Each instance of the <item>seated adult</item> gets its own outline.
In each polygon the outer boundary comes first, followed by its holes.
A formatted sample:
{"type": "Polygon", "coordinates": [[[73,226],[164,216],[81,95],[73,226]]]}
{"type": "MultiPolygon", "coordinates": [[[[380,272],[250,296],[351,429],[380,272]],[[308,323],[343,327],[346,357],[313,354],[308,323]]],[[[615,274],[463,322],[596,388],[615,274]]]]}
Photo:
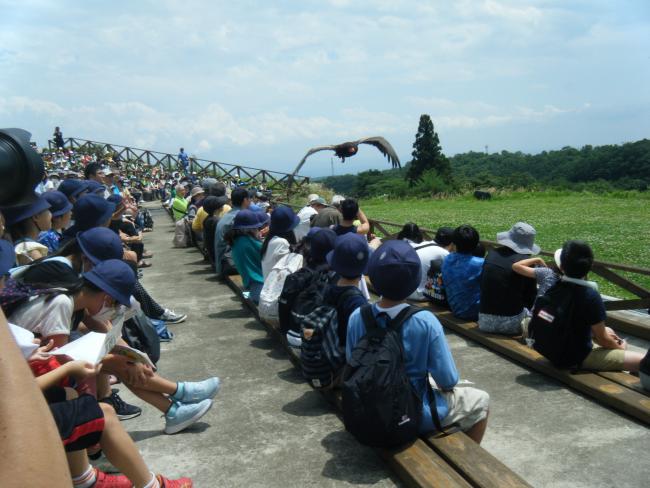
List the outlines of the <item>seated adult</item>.
{"type": "Polygon", "coordinates": [[[317,212],[311,205],[320,197],[316,194],[310,194],[307,198],[307,205],[301,209],[297,214],[300,220],[300,224],[296,228],[294,231],[295,232],[297,241],[301,241],[305,237],[309,231],[311,223],[311,218],[317,214],[317,212]]]}
{"type": "Polygon", "coordinates": [[[421,276],[421,281],[417,289],[409,296],[409,300],[424,301],[428,299],[424,294],[432,291],[425,289],[429,280],[429,273],[432,265],[440,275],[443,260],[447,256],[452,245],[451,236],[453,230],[446,227],[441,227],[436,234],[436,238],[432,241],[425,241],[422,233],[419,227],[414,223],[406,223],[397,235],[397,239],[407,241],[414,249],[420,259],[422,271],[421,276]]]}
{"type": "Polygon", "coordinates": [[[480,239],[478,231],[470,225],[461,225],[454,230],[452,238],[455,250],[444,259],[442,267],[442,278],[448,303],[453,314],[457,317],[468,320],[476,320],[478,316],[480,303],[480,283],[484,259],[473,255],[480,239]]]}
{"type": "Polygon", "coordinates": [[[347,340],[347,328],[350,315],[358,308],[369,302],[358,287],[363,274],[367,273],[367,265],[370,252],[366,238],[355,233],[348,233],[338,236],[335,241],[334,249],[327,254],[327,261],[332,271],[336,272],[339,277],[337,282],[328,286],[325,293],[325,303],[335,307],[337,311],[339,344],[344,348],[347,340]]]}
{"type": "Polygon", "coordinates": [[[51,227],[51,214],[49,210],[50,205],[46,199],[42,196],[38,196],[35,201],[29,204],[20,206],[3,208],[2,212],[4,216],[6,225],[14,243],[17,262],[20,265],[26,264],[39,259],[48,255],[48,248],[37,240],[41,232],[49,231],[51,227]]]}
{"type": "Polygon", "coordinates": [[[199,209],[202,205],[202,203],[205,197],[205,192],[203,188],[199,186],[196,186],[192,188],[190,195],[190,201],[188,205],[187,215],[189,219],[194,219],[199,209]]]}
{"type": "MultiPolygon", "coordinates": [[[[433,418],[434,411],[443,428],[455,424],[471,438],[480,444],[486,429],[489,403],[489,395],[484,391],[470,387],[457,387],[459,376],[441,324],[430,311],[423,309],[403,322],[401,336],[405,354],[405,368],[410,381],[423,403],[422,414],[419,429],[422,434],[436,430],[433,418]],[[434,402],[431,406],[429,390],[429,374],[438,386],[433,391],[434,402]]],[[[388,319],[393,319],[408,306],[406,299],[420,284],[421,264],[415,251],[406,241],[392,240],[381,245],[370,257],[368,265],[368,275],[375,289],[381,296],[380,300],[370,307],[378,326],[386,327],[388,319]]],[[[366,333],[366,326],[360,308],[349,317],[346,355],[349,362],[356,345],[366,333]]]]}
{"type": "MultiPolygon", "coordinates": [[[[212,216],[216,217],[216,221],[231,210],[226,194],[226,188],[224,184],[216,181],[212,178],[208,178],[203,182],[207,195],[206,199],[211,196],[219,198],[219,202],[223,201],[222,205],[218,207],[218,211],[212,216]],[[206,180],[210,180],[210,182],[206,184],[206,180]]],[[[209,213],[213,213],[216,211],[208,212],[204,209],[206,201],[204,200],[202,204],[198,209],[195,217],[192,222],[192,230],[197,234],[204,234],[204,221],[209,215],[209,213]]],[[[214,244],[214,236],[211,236],[209,240],[214,244]]],[[[214,248],[210,251],[214,254],[214,248]]]]}
{"type": "Polygon", "coordinates": [[[605,307],[596,283],[586,280],[593,263],[593,253],[589,245],[582,241],[572,240],[566,242],[555,256],[557,266],[562,274],[560,281],[549,290],[537,303],[529,327],[529,335],[533,345],[543,356],[549,352],[543,347],[541,337],[535,338],[539,334],[545,335],[544,345],[553,344],[553,350],[561,352],[561,357],[548,357],[556,366],[564,368],[574,368],[598,371],[623,371],[638,372],[644,354],[627,350],[627,343],[610,328],[605,326],[606,314],[605,307]],[[567,325],[557,337],[552,337],[549,342],[545,332],[554,330],[548,324],[560,319],[567,325]],[[570,305],[561,308],[555,307],[551,315],[545,308],[545,301],[554,302],[568,300],[570,305]],[[567,315],[561,315],[563,310],[567,315]]]}
{"type": "Polygon", "coordinates": [[[341,222],[333,227],[333,229],[337,235],[342,235],[346,233],[368,234],[370,230],[370,224],[364,213],[360,209],[356,200],[351,198],[347,198],[339,202],[340,207],[340,211],[342,218],[341,222]],[[354,225],[356,221],[359,221],[358,225],[354,225]]]}
{"type": "Polygon", "coordinates": [[[479,329],[485,332],[509,335],[521,335],[521,325],[523,320],[528,317],[536,296],[536,281],[513,271],[512,266],[517,262],[539,253],[540,247],[534,243],[536,232],[532,226],[524,222],[517,222],[509,231],[497,233],[497,241],[501,246],[490,250],[485,258],[480,287],[481,293],[480,308],[478,320],[479,329]]]}
{"type": "Polygon", "coordinates": [[[188,209],[188,202],[185,196],[186,191],[185,186],[179,183],[175,188],[175,196],[171,203],[171,207],[173,219],[176,221],[186,216],[188,209]]]}
{"type": "Polygon", "coordinates": [[[235,217],[231,230],[226,234],[225,239],[232,249],[232,257],[237,270],[242,278],[244,289],[249,292],[249,299],[257,304],[263,285],[261,249],[262,245],[259,235],[259,231],[268,221],[268,214],[261,212],[254,212],[250,210],[240,210],[235,217]]]}
{"type": "Polygon", "coordinates": [[[41,232],[38,239],[38,242],[48,247],[48,254],[54,253],[59,249],[63,231],[69,226],[72,216],[72,210],[73,206],[65,196],[65,195],[57,191],[49,191],[43,194],[43,198],[50,204],[50,212],[52,217],[50,230],[41,232]]]}
{"type": "Polygon", "coordinates": [[[311,227],[322,227],[322,228],[335,226],[341,223],[342,217],[339,211],[332,207],[327,205],[325,201],[321,196],[311,203],[312,208],[318,213],[312,217],[311,223],[311,227]]]}
{"type": "Polygon", "coordinates": [[[292,252],[292,246],[296,246],[296,239],[293,231],[300,222],[299,218],[290,207],[281,205],[271,213],[269,230],[265,238],[261,249],[263,277],[266,278],[275,264],[284,256],[292,252]]]}

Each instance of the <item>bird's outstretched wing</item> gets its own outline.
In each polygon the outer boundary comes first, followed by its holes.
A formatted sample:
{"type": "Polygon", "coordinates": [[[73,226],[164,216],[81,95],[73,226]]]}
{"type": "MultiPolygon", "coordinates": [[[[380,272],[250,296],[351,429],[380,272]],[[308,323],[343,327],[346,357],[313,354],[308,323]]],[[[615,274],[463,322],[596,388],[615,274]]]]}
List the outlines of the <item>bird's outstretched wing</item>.
{"type": "Polygon", "coordinates": [[[377,136],[375,137],[370,137],[358,140],[354,144],[370,144],[376,147],[388,160],[392,165],[393,168],[400,168],[401,164],[397,155],[394,149],[391,145],[386,139],[382,137],[377,136]]]}
{"type": "Polygon", "coordinates": [[[326,150],[335,150],[335,146],[333,145],[330,145],[326,146],[319,146],[309,149],[308,151],[296,168],[291,176],[295,176],[304,164],[307,158],[311,155],[319,151],[326,150]]]}

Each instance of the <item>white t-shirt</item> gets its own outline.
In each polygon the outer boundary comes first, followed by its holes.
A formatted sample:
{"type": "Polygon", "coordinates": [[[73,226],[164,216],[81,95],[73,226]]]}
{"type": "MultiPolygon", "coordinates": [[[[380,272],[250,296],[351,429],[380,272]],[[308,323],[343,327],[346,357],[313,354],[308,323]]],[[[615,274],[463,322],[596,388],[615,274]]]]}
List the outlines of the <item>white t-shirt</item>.
{"type": "Polygon", "coordinates": [[[286,254],[290,253],[290,247],[289,243],[286,239],[276,236],[270,239],[266,252],[262,260],[262,266],[263,278],[266,279],[266,278],[275,264],[286,254]]]}
{"type": "Polygon", "coordinates": [[[72,298],[64,294],[60,294],[52,298],[49,296],[38,296],[30,298],[28,302],[21,305],[14,311],[10,317],[11,322],[30,331],[43,337],[48,337],[54,335],[69,335],[71,326],[74,308],[74,303],[72,298]]]}
{"type": "Polygon", "coordinates": [[[424,300],[425,298],[423,294],[427,280],[427,274],[429,270],[431,261],[438,259],[443,260],[450,252],[434,243],[436,241],[424,241],[418,244],[408,241],[415,249],[421,262],[421,279],[417,289],[409,297],[409,299],[416,300],[424,300]]]}
{"type": "Polygon", "coordinates": [[[310,220],[312,216],[317,214],[318,212],[310,206],[306,206],[299,211],[297,215],[299,217],[300,221],[299,225],[294,229],[294,233],[298,242],[306,236],[310,229],[310,220]]]}

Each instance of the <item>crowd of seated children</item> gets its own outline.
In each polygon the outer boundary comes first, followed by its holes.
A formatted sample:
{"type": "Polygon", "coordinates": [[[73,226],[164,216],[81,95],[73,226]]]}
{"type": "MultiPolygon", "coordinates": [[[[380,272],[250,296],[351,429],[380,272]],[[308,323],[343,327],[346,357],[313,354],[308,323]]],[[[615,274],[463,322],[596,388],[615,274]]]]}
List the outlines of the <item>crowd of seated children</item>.
{"type": "MultiPolygon", "coordinates": [[[[118,327],[140,307],[151,317],[171,322],[184,320],[185,316],[179,316],[157,304],[139,282],[133,253],[124,247],[124,235],[142,240],[141,225],[137,224],[137,208],[127,186],[122,184],[116,170],[111,170],[115,179],[103,180],[101,166],[95,165],[88,172],[86,181],[76,179],[77,172],[57,185],[41,185],[41,195],[29,194],[24,204],[0,207],[0,256],[0,303],[12,326],[1,324],[2,328],[10,328],[11,336],[21,347],[49,407],[50,420],[34,418],[33,425],[44,425],[51,421],[59,428],[60,441],[47,447],[53,453],[65,451],[74,487],[191,487],[193,482],[188,478],[173,480],[151,473],[131,439],[120,424],[123,403],[111,386],[112,376],[142,400],[160,410],[165,418],[164,432],[168,434],[179,432],[194,424],[208,412],[220,387],[220,380],[215,376],[199,382],[171,381],[158,374],[144,362],[133,362],[124,356],[109,353],[96,365],[52,353],[53,349],[81,339],[89,332],[106,332],[118,327]],[[123,474],[109,475],[91,466],[88,456],[99,457],[102,453],[123,474]],[[124,212],[129,212],[136,222],[120,220],[124,212]]],[[[118,345],[127,345],[122,339],[118,339],[118,345]]],[[[44,439],[51,439],[44,431],[44,439]]]]}
{"type": "Polygon", "coordinates": [[[536,281],[513,271],[513,264],[528,258],[532,255],[538,254],[540,250],[539,246],[534,243],[536,232],[532,226],[524,222],[517,222],[509,231],[497,233],[497,242],[501,245],[490,250],[486,256],[481,277],[480,292],[480,307],[478,321],[480,331],[510,335],[520,335],[522,328],[522,321],[528,317],[536,295],[536,281]]]}
{"type": "MultiPolygon", "coordinates": [[[[431,311],[424,309],[409,318],[402,326],[402,338],[405,355],[405,365],[407,374],[423,403],[423,416],[419,427],[422,433],[435,431],[433,415],[437,415],[443,428],[455,424],[479,444],[482,440],[487,424],[489,397],[487,393],[473,387],[458,387],[459,376],[441,325],[431,311]],[[436,384],[433,392],[434,404],[430,406],[429,384],[429,374],[436,384]]],[[[380,299],[371,309],[380,327],[386,327],[386,320],[395,318],[409,304],[405,301],[411,293],[416,290],[421,280],[421,264],[416,252],[409,243],[398,240],[390,240],[381,245],[370,257],[368,263],[368,276],[380,299]]],[[[348,361],[356,345],[365,334],[365,326],[359,308],[349,318],[347,336],[346,353],[348,361]]]]}

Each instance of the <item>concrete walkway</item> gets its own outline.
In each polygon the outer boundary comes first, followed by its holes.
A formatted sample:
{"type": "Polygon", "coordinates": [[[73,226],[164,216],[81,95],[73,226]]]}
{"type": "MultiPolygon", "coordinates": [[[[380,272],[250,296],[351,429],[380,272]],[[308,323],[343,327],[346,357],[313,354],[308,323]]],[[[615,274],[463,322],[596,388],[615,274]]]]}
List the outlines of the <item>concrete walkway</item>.
{"type": "MultiPolygon", "coordinates": [[[[153,470],[174,476],[185,475],[193,477],[197,487],[395,486],[398,482],[374,452],[359,445],[346,432],[323,398],[303,382],[277,343],[268,337],[264,329],[242,306],[228,287],[218,283],[195,249],[172,249],[172,222],[157,206],[151,206],[157,229],[146,237],[146,247],[154,252],[153,267],[145,270],[144,285],[161,304],[189,314],[187,322],[169,327],[177,336],[171,343],[164,344],[159,373],[171,379],[197,380],[215,374],[223,379],[223,388],[210,412],[191,430],[172,436],[162,435],[163,420],[155,410],[145,406],[142,417],[124,422],[153,470]]],[[[650,429],[585,397],[544,376],[521,367],[453,333],[447,335],[462,377],[490,393],[492,399],[490,422],[483,446],[536,487],[645,487],[650,476],[650,429]]],[[[143,406],[123,389],[124,398],[143,406]]]]}

